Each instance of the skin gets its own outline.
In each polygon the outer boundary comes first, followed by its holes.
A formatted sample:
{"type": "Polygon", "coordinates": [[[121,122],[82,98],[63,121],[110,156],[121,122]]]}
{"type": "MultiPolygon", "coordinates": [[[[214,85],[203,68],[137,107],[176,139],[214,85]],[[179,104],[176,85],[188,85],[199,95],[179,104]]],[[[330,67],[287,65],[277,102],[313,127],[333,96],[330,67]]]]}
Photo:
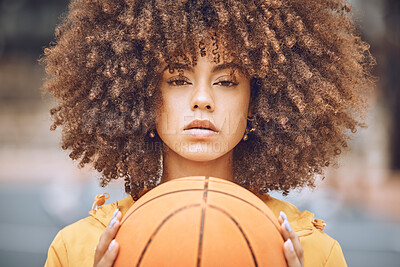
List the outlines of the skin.
{"type": "MultiPolygon", "coordinates": [[[[196,67],[185,69],[182,75],[177,70],[170,74],[168,69],[163,72],[160,89],[163,97],[163,105],[160,110],[156,125],[157,131],[165,146],[164,161],[164,170],[162,180],[164,182],[181,177],[203,175],[218,177],[231,181],[233,180],[232,165],[233,148],[239,143],[245,133],[247,116],[251,115],[250,98],[250,81],[240,70],[227,66],[217,65],[204,58],[200,57],[196,67]],[[183,128],[194,119],[208,119],[214,123],[219,132],[209,137],[190,136],[183,128]],[[216,71],[215,66],[220,66],[216,71]]],[[[119,228],[122,217],[121,213],[117,212],[111,227],[107,227],[103,233],[96,249],[94,266],[112,266],[120,248],[116,242],[112,242],[119,228]]],[[[304,266],[303,250],[297,235],[291,228],[286,216],[281,214],[278,220],[281,225],[281,233],[285,241],[283,249],[289,267],[304,266]]]]}
{"type": "Polygon", "coordinates": [[[232,181],[233,177],[232,166],[233,149],[243,137],[246,127],[246,122],[249,111],[250,89],[249,81],[238,69],[231,75],[231,69],[228,64],[212,64],[205,58],[200,58],[196,66],[186,70],[180,75],[176,69],[172,74],[168,71],[164,71],[160,90],[163,97],[163,103],[157,123],[157,131],[163,142],[170,149],[165,149],[164,160],[164,174],[162,178],[163,182],[181,177],[196,175],[207,175],[221,178],[232,181]],[[208,119],[218,128],[218,133],[210,137],[195,137],[187,134],[183,127],[195,119],[208,119]]]}

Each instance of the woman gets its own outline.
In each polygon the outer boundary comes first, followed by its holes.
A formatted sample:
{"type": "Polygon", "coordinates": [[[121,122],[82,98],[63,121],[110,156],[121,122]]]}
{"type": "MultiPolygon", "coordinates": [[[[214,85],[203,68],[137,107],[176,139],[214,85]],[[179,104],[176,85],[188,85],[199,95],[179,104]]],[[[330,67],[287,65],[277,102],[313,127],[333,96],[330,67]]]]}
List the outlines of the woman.
{"type": "Polygon", "coordinates": [[[50,247],[47,265],[111,266],[118,252],[118,244],[113,241],[123,214],[143,193],[163,182],[184,176],[207,175],[232,181],[254,192],[273,210],[283,227],[284,251],[288,266],[346,266],[345,260],[337,242],[322,232],[323,223],[308,212],[300,212],[291,204],[271,198],[266,193],[272,190],[279,190],[286,194],[292,189],[305,186],[314,186],[315,174],[320,174],[347,147],[348,129],[355,132],[366,107],[364,90],[372,84],[368,70],[373,62],[366,45],[357,35],[345,1],[299,0],[285,1],[194,1],[76,0],[70,3],[68,16],[56,30],[56,42],[45,50],[46,71],[52,75],[43,87],[59,99],[59,105],[51,110],[54,121],[52,129],[63,126],[63,149],[71,149],[70,158],[80,161],[80,166],[91,163],[102,175],[102,186],[114,179],[124,179],[128,198],[91,212],[91,216],[61,230],[50,247]]]}

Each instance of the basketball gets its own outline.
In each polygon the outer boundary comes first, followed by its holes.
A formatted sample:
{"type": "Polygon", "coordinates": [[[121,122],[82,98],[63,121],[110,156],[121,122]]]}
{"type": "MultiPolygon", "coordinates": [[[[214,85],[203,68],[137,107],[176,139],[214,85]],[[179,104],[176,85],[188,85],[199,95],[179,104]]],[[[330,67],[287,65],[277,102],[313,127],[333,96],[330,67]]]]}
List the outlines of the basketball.
{"type": "Polygon", "coordinates": [[[234,183],[222,179],[205,176],[195,176],[171,180],[158,186],[145,194],[130,208],[122,220],[120,228],[115,238],[121,247],[114,265],[118,267],[127,266],[268,266],[274,267],[287,266],[283,252],[284,241],[280,233],[280,225],[271,210],[256,195],[234,183]]]}

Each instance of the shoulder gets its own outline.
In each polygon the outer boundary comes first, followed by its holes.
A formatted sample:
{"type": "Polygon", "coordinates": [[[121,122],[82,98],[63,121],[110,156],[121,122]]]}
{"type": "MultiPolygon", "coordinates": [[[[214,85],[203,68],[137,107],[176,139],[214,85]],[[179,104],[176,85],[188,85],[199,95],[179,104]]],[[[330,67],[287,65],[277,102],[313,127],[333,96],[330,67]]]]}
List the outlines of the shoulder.
{"type": "Polygon", "coordinates": [[[124,214],[134,202],[129,196],[128,198],[109,204],[103,206],[97,210],[93,210],[89,212],[89,216],[63,228],[58,233],[50,246],[46,263],[46,266],[93,266],[94,249],[97,245],[101,236],[109,222],[116,207],[124,214]]]}
{"type": "Polygon", "coordinates": [[[292,204],[286,201],[280,200],[272,197],[267,194],[257,196],[272,210],[272,211],[278,219],[280,211],[285,212],[293,229],[299,237],[304,251],[305,263],[305,267],[322,266],[347,266],[340,246],[338,242],[327,234],[323,232],[326,224],[323,220],[317,219],[314,218],[314,214],[308,211],[300,211],[292,204]]]}
{"type": "Polygon", "coordinates": [[[90,216],[67,226],[59,231],[49,247],[48,254],[45,266],[89,266],[93,265],[94,249],[96,246],[101,235],[105,228],[106,227],[90,216]]]}

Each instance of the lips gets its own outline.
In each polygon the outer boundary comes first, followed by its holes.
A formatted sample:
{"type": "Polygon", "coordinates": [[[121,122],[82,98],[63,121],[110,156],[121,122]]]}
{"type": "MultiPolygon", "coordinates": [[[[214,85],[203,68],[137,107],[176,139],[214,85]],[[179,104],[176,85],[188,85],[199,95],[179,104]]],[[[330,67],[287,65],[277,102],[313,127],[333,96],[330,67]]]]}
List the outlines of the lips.
{"type": "Polygon", "coordinates": [[[197,119],[192,121],[187,125],[185,126],[184,130],[188,130],[195,129],[210,130],[214,132],[218,132],[217,128],[215,126],[211,121],[206,119],[204,120],[197,120],[197,119]]]}

